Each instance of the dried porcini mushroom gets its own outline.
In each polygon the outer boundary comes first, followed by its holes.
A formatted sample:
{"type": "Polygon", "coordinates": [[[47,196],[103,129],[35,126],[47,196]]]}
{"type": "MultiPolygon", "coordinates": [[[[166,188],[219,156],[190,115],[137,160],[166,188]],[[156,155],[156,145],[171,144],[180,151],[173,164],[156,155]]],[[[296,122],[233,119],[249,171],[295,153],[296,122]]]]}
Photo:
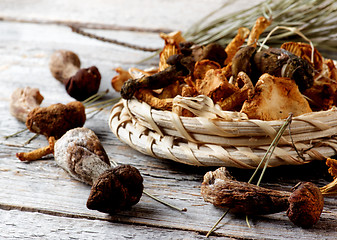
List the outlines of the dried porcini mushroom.
{"type": "Polygon", "coordinates": [[[323,209],[324,203],[324,199],[322,194],[320,190],[313,184],[309,182],[300,183],[292,189],[292,193],[288,199],[289,203],[289,207],[287,211],[287,215],[292,222],[296,225],[304,228],[308,228],[314,225],[318,221],[323,209]]]}
{"type": "Polygon", "coordinates": [[[312,65],[317,73],[320,74],[323,69],[323,61],[324,61],[322,56],[316,48],[312,49],[311,45],[307,43],[295,42],[285,42],[287,43],[283,43],[279,48],[284,49],[304,59],[312,65]],[[312,52],[313,50],[313,62],[311,62],[312,52]]]}
{"type": "Polygon", "coordinates": [[[249,45],[239,49],[234,56],[232,60],[232,67],[231,67],[234,80],[235,82],[239,73],[240,72],[244,72],[249,76],[251,76],[252,72],[252,60],[254,55],[257,49],[253,46],[249,46],[249,45]]]}
{"type": "Polygon", "coordinates": [[[209,202],[218,207],[228,208],[234,213],[241,213],[249,215],[258,215],[275,213],[287,210],[287,215],[292,222],[298,226],[305,228],[311,227],[318,221],[323,209],[324,201],[323,197],[319,189],[314,184],[307,182],[298,184],[293,192],[281,191],[273,190],[261,187],[248,183],[234,180],[226,168],[222,167],[212,172],[211,171],[206,173],[201,187],[201,193],[205,201],[209,202]]]}
{"type": "Polygon", "coordinates": [[[130,207],[138,203],[142,195],[143,189],[143,179],[139,172],[136,168],[129,165],[121,165],[114,168],[108,170],[103,173],[92,186],[90,194],[87,202],[87,206],[89,209],[101,211],[102,212],[111,213],[118,209],[125,209],[130,207]]]}
{"type": "Polygon", "coordinates": [[[96,210],[107,213],[113,212],[114,210],[128,208],[135,204],[140,200],[143,190],[143,179],[138,170],[130,165],[123,165],[113,168],[110,165],[109,159],[104,149],[95,133],[89,129],[85,128],[76,128],[70,130],[66,133],[55,143],[54,150],[55,161],[66,171],[77,180],[93,186],[87,202],[88,209],[96,210]]]}
{"type": "Polygon", "coordinates": [[[19,88],[14,91],[13,92],[11,96],[10,105],[10,113],[17,119],[22,122],[26,122],[27,117],[28,113],[34,109],[34,108],[39,107],[44,98],[41,94],[40,95],[39,89],[35,88],[26,87],[24,88],[19,88]]]}
{"type": "Polygon", "coordinates": [[[100,85],[101,77],[97,67],[93,66],[85,69],[80,69],[81,62],[79,58],[74,52],[66,50],[58,50],[53,53],[50,59],[49,66],[51,72],[53,76],[64,84],[67,91],[69,95],[77,100],[81,101],[97,93],[100,85]]]}
{"type": "Polygon", "coordinates": [[[202,49],[202,53],[199,59],[195,59],[196,61],[200,61],[206,59],[219,63],[221,67],[223,67],[226,59],[227,58],[227,54],[224,47],[221,45],[217,43],[212,43],[207,45],[202,49]]]}
{"type": "Polygon", "coordinates": [[[74,178],[87,184],[92,185],[97,178],[106,170],[110,168],[110,162],[108,157],[101,143],[95,133],[91,130],[83,127],[78,127],[80,128],[75,128],[68,131],[57,141],[54,147],[54,153],[55,161],[74,178]]]}
{"type": "Polygon", "coordinates": [[[47,107],[39,107],[34,109],[29,113],[26,121],[26,125],[28,129],[32,132],[44,135],[48,138],[53,135],[57,139],[61,137],[65,133],[72,128],[81,127],[84,125],[86,118],[84,105],[81,102],[75,101],[69,103],[65,105],[60,103],[51,105],[47,107]]]}
{"type": "Polygon", "coordinates": [[[279,212],[287,209],[289,193],[267,189],[251,184],[234,180],[226,168],[222,167],[212,172],[206,172],[201,188],[201,193],[205,201],[209,202],[216,206],[226,208],[230,208],[232,213],[244,213],[248,215],[269,214],[279,212]]]}
{"type": "Polygon", "coordinates": [[[312,65],[304,59],[293,54],[292,53],[280,48],[271,48],[259,51],[254,55],[254,64],[258,73],[262,74],[267,73],[277,77],[285,77],[290,78],[294,80],[298,86],[301,92],[309,88],[313,85],[314,79],[314,69],[312,65]]]}
{"type": "Polygon", "coordinates": [[[101,78],[101,76],[97,68],[98,67],[93,66],[88,68],[82,69],[80,69],[76,74],[65,81],[64,82],[66,89],[69,95],[77,100],[81,101],[86,99],[91,96],[97,93],[99,89],[101,78]]]}
{"type": "Polygon", "coordinates": [[[256,47],[248,45],[248,46],[241,48],[234,56],[232,64],[232,73],[235,80],[238,73],[242,71],[246,73],[251,78],[253,83],[255,84],[260,76],[265,73],[267,73],[276,77],[285,77],[293,79],[298,86],[301,92],[302,92],[311,87],[314,82],[314,70],[311,64],[305,60],[281,48],[274,48],[264,49],[260,51],[256,51],[256,47]]]}

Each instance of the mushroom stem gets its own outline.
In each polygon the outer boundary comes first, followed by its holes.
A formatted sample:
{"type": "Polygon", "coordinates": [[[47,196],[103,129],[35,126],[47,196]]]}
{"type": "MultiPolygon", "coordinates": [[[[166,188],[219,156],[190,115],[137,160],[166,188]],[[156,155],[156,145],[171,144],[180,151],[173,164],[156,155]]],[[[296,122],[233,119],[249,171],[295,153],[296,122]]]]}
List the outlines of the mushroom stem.
{"type": "Polygon", "coordinates": [[[170,207],[180,211],[186,211],[186,209],[180,209],[155,197],[148,193],[143,191],[143,179],[139,171],[135,167],[128,165],[118,165],[112,160],[113,168],[104,149],[95,133],[89,129],[85,128],[76,128],[70,130],[59,139],[55,145],[55,161],[74,178],[87,184],[92,186],[90,194],[86,204],[89,209],[96,210],[103,212],[110,213],[118,209],[128,208],[137,203],[140,199],[143,192],[152,198],[170,207]]]}
{"type": "Polygon", "coordinates": [[[40,159],[44,156],[45,156],[54,152],[55,137],[51,137],[47,140],[49,141],[49,145],[32,151],[30,152],[20,152],[15,155],[22,161],[32,161],[40,159]]]}
{"type": "Polygon", "coordinates": [[[230,208],[232,213],[244,213],[249,215],[268,214],[274,213],[287,210],[288,206],[288,197],[290,196],[290,192],[272,190],[248,183],[234,180],[225,168],[220,168],[213,172],[208,172],[205,174],[201,189],[201,193],[203,196],[205,201],[210,202],[217,207],[230,208]]]}
{"type": "Polygon", "coordinates": [[[254,185],[249,183],[237,181],[230,175],[226,168],[222,167],[212,172],[207,172],[204,177],[204,180],[201,187],[201,193],[205,201],[209,202],[216,206],[230,209],[234,213],[243,213],[247,215],[256,215],[276,213],[287,210],[287,215],[292,222],[298,226],[305,228],[311,227],[313,225],[318,221],[323,209],[324,201],[323,197],[318,187],[309,182],[300,183],[293,188],[292,192],[272,190],[254,185]]]}

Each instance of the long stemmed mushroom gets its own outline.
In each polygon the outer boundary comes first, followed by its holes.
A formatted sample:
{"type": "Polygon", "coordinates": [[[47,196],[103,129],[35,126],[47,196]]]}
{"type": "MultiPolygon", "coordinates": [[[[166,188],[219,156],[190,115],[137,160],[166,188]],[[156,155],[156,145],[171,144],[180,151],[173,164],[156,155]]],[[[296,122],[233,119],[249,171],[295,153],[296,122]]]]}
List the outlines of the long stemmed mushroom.
{"type": "Polygon", "coordinates": [[[53,136],[49,138],[49,146],[27,153],[21,153],[17,156],[23,161],[28,161],[35,160],[47,154],[53,153],[56,162],[61,167],[71,176],[77,180],[92,186],[90,194],[86,204],[89,209],[96,210],[107,213],[111,213],[118,209],[126,209],[138,203],[143,193],[157,201],[174,209],[181,211],[186,211],[185,207],[182,209],[161,200],[144,191],[143,179],[138,169],[130,165],[117,165],[113,162],[114,166],[111,165],[110,160],[98,138],[92,130],[82,127],[69,130],[59,139],[56,142],[53,136]]]}
{"type": "Polygon", "coordinates": [[[304,182],[300,183],[293,188],[292,192],[272,190],[244,182],[236,181],[229,173],[226,168],[223,167],[211,172],[206,173],[201,188],[201,193],[205,201],[209,202],[216,206],[230,209],[234,213],[243,213],[249,215],[259,215],[275,213],[283,211],[286,211],[289,218],[293,223],[301,227],[306,228],[313,226],[319,219],[323,209],[324,201],[323,195],[318,187],[309,182],[304,182]]]}

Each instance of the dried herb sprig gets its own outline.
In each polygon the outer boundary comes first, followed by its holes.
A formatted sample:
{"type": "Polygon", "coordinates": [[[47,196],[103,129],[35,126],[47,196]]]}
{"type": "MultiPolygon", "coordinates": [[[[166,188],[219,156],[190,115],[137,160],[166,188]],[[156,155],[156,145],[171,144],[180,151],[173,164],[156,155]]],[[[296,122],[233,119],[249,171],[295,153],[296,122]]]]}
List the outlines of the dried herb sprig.
{"type": "Polygon", "coordinates": [[[264,156],[255,170],[248,182],[249,183],[251,183],[257,172],[264,163],[263,168],[258,181],[256,185],[259,186],[260,183],[267,167],[270,159],[281,138],[288,125],[291,123],[293,114],[290,114],[278,131],[272,142],[269,147],[264,156]]]}
{"type": "MultiPolygon", "coordinates": [[[[204,45],[213,42],[218,42],[222,44],[228,44],[234,37],[238,28],[243,27],[251,28],[257,18],[263,15],[267,18],[272,19],[272,23],[260,37],[260,41],[264,40],[270,30],[281,25],[296,28],[311,40],[315,46],[327,56],[330,54],[324,51],[337,51],[336,40],[337,42],[337,30],[335,27],[337,24],[337,3],[333,0],[300,0],[302,1],[293,0],[275,1],[269,0],[260,3],[249,9],[244,10],[240,9],[230,14],[225,13],[226,8],[229,4],[229,1],[219,8],[195,23],[188,30],[184,32],[184,37],[188,40],[204,45]],[[219,17],[215,17],[221,15],[224,10],[223,16],[219,17]]],[[[293,33],[285,30],[272,36],[268,41],[268,46],[278,46],[286,41],[300,41],[301,39],[293,33]]]]}

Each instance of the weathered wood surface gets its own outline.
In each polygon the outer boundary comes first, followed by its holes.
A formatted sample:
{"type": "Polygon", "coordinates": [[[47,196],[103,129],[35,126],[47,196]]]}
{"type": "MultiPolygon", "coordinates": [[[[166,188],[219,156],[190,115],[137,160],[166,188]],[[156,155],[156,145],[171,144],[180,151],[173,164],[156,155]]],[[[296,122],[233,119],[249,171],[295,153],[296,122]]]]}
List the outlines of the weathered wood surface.
{"type": "MultiPolygon", "coordinates": [[[[45,98],[42,105],[46,106],[58,102],[66,103],[72,100],[66,93],[62,85],[51,77],[48,67],[49,56],[57,49],[68,49],[78,53],[82,61],[82,66],[97,65],[102,75],[102,90],[110,89],[109,98],[119,96],[110,88],[110,80],[114,74],[113,68],[120,66],[126,68],[133,66],[145,68],[156,64],[156,59],[142,64],[136,63],[151,54],[133,50],[83,37],[71,32],[67,26],[49,24],[0,21],[0,157],[0,238],[20,239],[24,238],[75,239],[127,239],[201,239],[223,213],[223,209],[218,209],[204,202],[200,194],[200,186],[204,173],[215,168],[201,168],[186,166],[171,161],[154,159],[137,152],[118,140],[110,131],[108,125],[109,109],[89,118],[85,126],[94,130],[102,142],[109,156],[119,163],[131,164],[138,168],[143,176],[146,190],[154,195],[182,208],[187,208],[188,212],[177,212],[143,195],[140,202],[131,209],[111,215],[89,210],[85,206],[90,187],[72,179],[54,163],[52,156],[32,163],[22,163],[15,157],[15,153],[35,149],[48,143],[42,135],[28,145],[22,145],[34,134],[26,132],[16,137],[5,140],[4,136],[25,128],[24,124],[17,121],[9,112],[9,98],[14,89],[27,86],[38,87],[45,98]]],[[[11,18],[88,22],[150,28],[186,29],[194,19],[198,18],[220,5],[222,1],[194,1],[192,5],[190,1],[131,1],[130,5],[122,1],[95,1],[96,6],[91,6],[92,1],[58,1],[57,6],[51,7],[51,1],[0,1],[0,17],[11,18]],[[183,8],[190,8],[190,14],[183,14],[183,8]]],[[[289,221],[284,213],[249,218],[251,228],[247,227],[245,216],[237,216],[230,214],[222,221],[212,238],[269,239],[337,239],[337,200],[333,198],[326,198],[324,211],[320,221],[311,229],[307,230],[296,227],[289,221]]],[[[288,190],[300,180],[310,180],[321,186],[327,183],[326,169],[322,163],[314,163],[307,166],[295,167],[284,167],[268,170],[264,185],[277,189],[284,189],[288,190]]],[[[90,30],[94,33],[149,47],[161,47],[163,43],[156,33],[96,30],[90,30]]],[[[233,169],[234,176],[245,181],[253,172],[233,169]]],[[[236,6],[240,3],[249,1],[237,1],[236,6]]]]}

